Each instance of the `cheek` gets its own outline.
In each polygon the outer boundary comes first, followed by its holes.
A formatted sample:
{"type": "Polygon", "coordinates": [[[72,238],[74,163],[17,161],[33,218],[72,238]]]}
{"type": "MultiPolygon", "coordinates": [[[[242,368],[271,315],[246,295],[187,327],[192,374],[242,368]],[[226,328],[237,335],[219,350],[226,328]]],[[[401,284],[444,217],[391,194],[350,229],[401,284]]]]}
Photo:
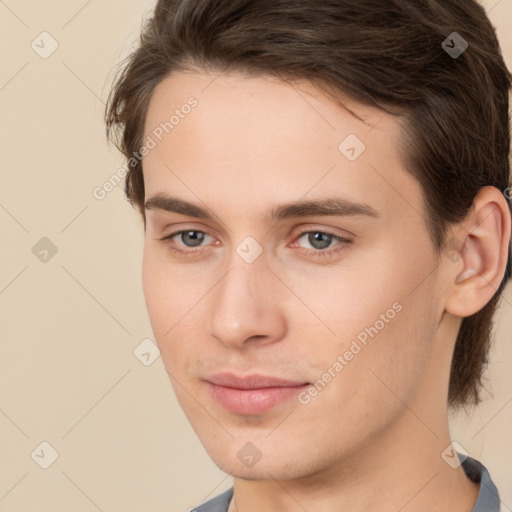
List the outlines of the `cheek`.
{"type": "Polygon", "coordinates": [[[340,337],[337,345],[322,350],[321,354],[310,352],[311,357],[316,357],[315,394],[301,412],[303,426],[315,418],[325,418],[325,425],[332,424],[333,428],[326,428],[326,438],[337,439],[340,435],[356,444],[358,439],[364,439],[376,431],[383,428],[404,411],[404,407],[412,405],[421,383],[431,345],[429,338],[428,323],[418,322],[412,303],[405,303],[400,311],[378,332],[371,330],[373,322],[368,322],[363,329],[354,325],[347,327],[347,334],[340,337]],[[356,336],[362,332],[367,334],[365,345],[356,336]]]}
{"type": "MultiPolygon", "coordinates": [[[[314,311],[331,332],[321,327],[323,342],[304,348],[315,362],[315,372],[319,378],[328,371],[336,375],[336,393],[345,401],[350,401],[350,396],[356,392],[365,396],[388,398],[393,402],[396,398],[391,390],[405,400],[412,398],[428,362],[435,338],[436,295],[431,278],[420,280],[421,275],[427,276],[434,265],[427,254],[410,255],[404,263],[397,256],[397,250],[382,250],[376,259],[380,265],[363,265],[365,272],[358,269],[349,269],[336,275],[313,278],[305,274],[295,277],[296,292],[314,311]],[[405,262],[415,261],[414,266],[405,262]]],[[[297,321],[296,331],[308,332],[308,321],[297,321]]],[[[374,404],[380,401],[370,398],[374,404]]],[[[329,375],[325,375],[325,380],[329,380],[329,375]]]]}
{"type": "Polygon", "coordinates": [[[165,277],[155,256],[155,252],[150,249],[146,243],[144,247],[142,267],[142,282],[145,301],[150,320],[155,335],[158,339],[163,331],[164,316],[164,312],[168,311],[172,311],[172,305],[168,303],[170,298],[165,292],[167,285],[165,277]]]}
{"type": "Polygon", "coordinates": [[[167,370],[174,373],[180,371],[179,368],[188,368],[191,353],[202,354],[202,348],[193,345],[201,342],[201,328],[201,320],[205,318],[200,298],[207,292],[194,281],[190,282],[184,278],[177,267],[172,267],[165,259],[165,253],[146,243],[143,254],[142,273],[143,292],[148,313],[155,340],[160,350],[162,359],[167,370]]]}
{"type": "Polygon", "coordinates": [[[150,240],[145,242],[142,266],[142,281],[145,300],[155,336],[162,337],[172,328],[185,313],[192,303],[195,288],[194,283],[185,283],[177,268],[169,264],[165,257],[165,253],[150,240]]]}
{"type": "Polygon", "coordinates": [[[158,251],[151,247],[150,243],[146,243],[143,256],[142,273],[142,282],[146,306],[154,335],[165,363],[166,355],[170,347],[170,341],[179,325],[180,317],[184,315],[182,311],[183,304],[188,302],[184,296],[184,287],[177,286],[169,269],[162,261],[158,251]]]}
{"type": "Polygon", "coordinates": [[[411,404],[422,383],[425,371],[428,367],[434,344],[436,331],[432,317],[435,313],[432,306],[433,302],[430,294],[426,288],[423,293],[400,298],[399,311],[394,311],[394,316],[386,307],[390,304],[383,302],[378,316],[374,316],[353,338],[361,347],[360,353],[354,357],[350,372],[352,384],[361,389],[364,397],[378,407],[394,409],[401,408],[402,404],[411,404]],[[362,338],[366,344],[358,342],[362,338]],[[385,315],[379,318],[381,312],[385,315]]]}

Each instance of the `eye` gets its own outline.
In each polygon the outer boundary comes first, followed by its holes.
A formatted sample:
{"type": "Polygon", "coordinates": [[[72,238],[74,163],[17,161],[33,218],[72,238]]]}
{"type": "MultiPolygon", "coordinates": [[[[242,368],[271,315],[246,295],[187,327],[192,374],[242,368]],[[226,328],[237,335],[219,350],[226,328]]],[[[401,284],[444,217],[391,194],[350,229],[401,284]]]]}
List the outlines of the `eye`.
{"type": "MultiPolygon", "coordinates": [[[[325,257],[332,256],[344,250],[352,241],[335,234],[318,230],[310,230],[301,232],[297,235],[296,240],[291,246],[303,249],[302,253],[306,256],[325,257]],[[296,243],[304,238],[309,245],[310,243],[310,248],[301,245],[296,243]]],[[[210,239],[214,241],[214,245],[218,245],[215,238],[200,230],[189,229],[175,232],[161,239],[171,250],[184,256],[196,256],[208,251],[208,244],[202,243],[210,239]]]]}
{"type": "Polygon", "coordinates": [[[171,250],[186,256],[197,254],[207,249],[201,245],[207,238],[215,239],[203,231],[189,229],[191,230],[184,230],[173,233],[161,239],[171,250]],[[181,244],[177,243],[177,240],[181,240],[181,244]]]}
{"type": "Polygon", "coordinates": [[[301,235],[299,239],[307,235],[307,242],[312,245],[314,249],[320,250],[328,248],[332,241],[338,238],[334,235],[323,232],[317,231],[309,231],[311,232],[306,232],[301,235]]]}
{"type": "MultiPolygon", "coordinates": [[[[304,238],[309,245],[313,248],[304,252],[308,256],[332,256],[344,250],[347,245],[351,243],[351,240],[345,238],[335,234],[317,230],[311,231],[304,231],[297,236],[297,240],[299,241],[304,238]]],[[[309,249],[306,246],[305,249],[309,249]]]]}
{"type": "Polygon", "coordinates": [[[187,231],[181,231],[171,236],[176,237],[180,239],[186,247],[199,247],[208,235],[203,232],[195,230],[189,230],[187,231]]]}

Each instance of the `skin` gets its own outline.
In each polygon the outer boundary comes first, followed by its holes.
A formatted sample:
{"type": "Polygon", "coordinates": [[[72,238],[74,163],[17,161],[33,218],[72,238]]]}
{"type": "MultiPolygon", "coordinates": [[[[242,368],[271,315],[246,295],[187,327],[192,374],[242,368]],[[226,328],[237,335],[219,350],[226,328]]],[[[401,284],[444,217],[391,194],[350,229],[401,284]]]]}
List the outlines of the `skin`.
{"type": "Polygon", "coordinates": [[[147,210],[142,283],[153,332],[179,403],[211,458],[224,471],[233,475],[235,492],[229,511],[332,511],[339,510],[392,511],[471,511],[480,488],[467,479],[461,467],[452,469],[440,455],[450,443],[447,416],[447,394],[451,356],[461,318],[479,310],[489,301],[503,276],[511,221],[503,195],[491,186],[482,189],[468,218],[451,228],[450,235],[462,243],[461,255],[435,252],[427,232],[422,191],[417,181],[405,170],[400,157],[401,120],[345,98],[345,103],[365,121],[361,122],[306,82],[291,84],[266,77],[250,78],[235,74],[210,75],[199,72],[173,73],[156,87],[147,112],[145,138],[193,95],[199,103],[143,160],[146,201],[157,194],[170,195],[208,209],[214,218],[209,220],[153,208],[147,210]],[[223,370],[242,375],[255,373],[314,383],[349,349],[354,338],[398,302],[402,308],[356,356],[306,405],[293,398],[260,415],[240,415],[225,410],[210,396],[205,378],[223,370]],[[293,217],[272,223],[265,215],[283,203],[334,196],[371,206],[379,216],[358,215],[293,217]],[[352,163],[337,148],[350,133],[365,143],[367,149],[352,163]],[[253,263],[247,263],[235,250],[250,235],[264,251],[253,263]],[[248,468],[236,454],[250,441],[262,458],[248,468]],[[310,231],[333,234],[351,240],[343,245],[334,237],[325,249],[307,237],[310,231]],[[180,235],[161,240],[180,231],[196,230],[206,234],[199,248],[180,235]],[[339,252],[321,256],[317,253],[340,248],[339,252]],[[171,247],[192,251],[187,257],[171,247]]]}

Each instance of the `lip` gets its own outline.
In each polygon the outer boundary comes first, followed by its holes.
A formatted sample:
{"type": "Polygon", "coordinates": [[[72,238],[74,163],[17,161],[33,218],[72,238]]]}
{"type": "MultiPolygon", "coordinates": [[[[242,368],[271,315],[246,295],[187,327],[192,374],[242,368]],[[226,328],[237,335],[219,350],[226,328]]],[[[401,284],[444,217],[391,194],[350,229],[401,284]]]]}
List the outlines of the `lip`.
{"type": "Polygon", "coordinates": [[[225,409],[236,414],[247,415],[261,414],[294,397],[304,389],[310,386],[310,382],[286,380],[282,378],[255,374],[240,377],[230,373],[223,373],[210,376],[206,380],[210,394],[215,401],[225,409]]]}

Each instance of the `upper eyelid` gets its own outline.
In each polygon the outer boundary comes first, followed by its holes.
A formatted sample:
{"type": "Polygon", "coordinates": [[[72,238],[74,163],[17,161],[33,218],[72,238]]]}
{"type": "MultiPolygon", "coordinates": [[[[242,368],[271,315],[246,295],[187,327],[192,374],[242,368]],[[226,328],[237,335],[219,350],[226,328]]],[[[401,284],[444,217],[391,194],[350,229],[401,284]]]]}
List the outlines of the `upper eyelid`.
{"type": "MultiPolygon", "coordinates": [[[[303,222],[300,226],[293,229],[292,231],[299,230],[298,232],[302,233],[310,231],[316,231],[330,234],[343,237],[344,235],[337,235],[336,231],[341,231],[351,236],[356,237],[356,235],[345,228],[337,228],[333,226],[326,227],[322,227],[321,223],[311,222],[303,222]]],[[[179,229],[173,227],[177,225],[188,224],[186,221],[184,222],[174,223],[162,229],[162,231],[167,230],[167,228],[173,229],[171,234],[175,234],[186,231],[197,231],[205,233],[211,236],[218,236],[211,234],[211,232],[220,233],[218,230],[209,226],[205,230],[204,224],[199,227],[193,226],[194,222],[191,222],[192,226],[179,229]]],[[[275,230],[276,226],[282,223],[284,221],[280,221],[271,228],[275,230]]]]}

